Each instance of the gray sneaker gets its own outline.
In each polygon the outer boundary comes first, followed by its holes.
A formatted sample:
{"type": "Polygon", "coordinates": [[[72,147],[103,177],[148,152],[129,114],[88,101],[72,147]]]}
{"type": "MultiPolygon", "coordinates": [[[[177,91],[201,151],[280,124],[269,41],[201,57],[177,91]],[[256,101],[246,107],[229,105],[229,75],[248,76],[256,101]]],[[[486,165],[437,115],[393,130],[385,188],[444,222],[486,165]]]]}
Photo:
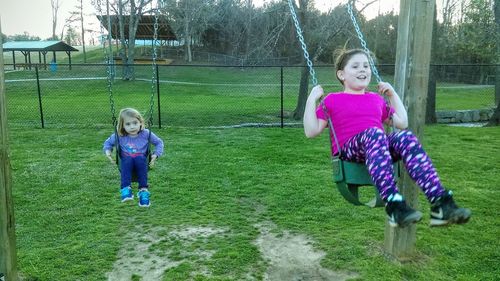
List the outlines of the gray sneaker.
{"type": "Polygon", "coordinates": [[[411,224],[416,223],[420,221],[422,217],[422,213],[413,209],[408,206],[404,200],[400,201],[393,201],[387,202],[385,209],[388,215],[388,220],[391,227],[405,227],[411,224]]]}
{"type": "Polygon", "coordinates": [[[436,201],[431,207],[431,215],[430,226],[444,226],[450,224],[463,224],[468,222],[470,218],[471,214],[471,210],[466,208],[461,208],[456,205],[453,199],[451,191],[448,191],[440,197],[436,201]]]}

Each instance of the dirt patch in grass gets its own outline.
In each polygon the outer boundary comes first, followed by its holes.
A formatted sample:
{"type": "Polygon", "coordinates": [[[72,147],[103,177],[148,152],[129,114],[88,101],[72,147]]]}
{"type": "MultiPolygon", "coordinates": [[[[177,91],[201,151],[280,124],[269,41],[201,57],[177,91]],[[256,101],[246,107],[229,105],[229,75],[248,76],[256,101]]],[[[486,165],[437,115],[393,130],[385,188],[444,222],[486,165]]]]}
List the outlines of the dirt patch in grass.
{"type": "MultiPolygon", "coordinates": [[[[107,274],[108,281],[126,281],[130,280],[153,281],[161,280],[166,270],[176,267],[186,260],[177,256],[174,261],[171,257],[172,253],[168,247],[161,247],[171,241],[178,241],[187,250],[189,244],[199,239],[203,239],[219,233],[224,232],[224,230],[207,227],[196,227],[192,226],[174,230],[169,232],[164,228],[159,227],[151,229],[148,229],[142,226],[138,226],[126,235],[123,247],[119,250],[117,259],[114,264],[112,271],[107,274]],[[163,249],[163,251],[157,249],[163,249]]],[[[195,253],[181,253],[181,256],[191,256],[195,255],[200,259],[210,259],[213,253],[209,251],[202,251],[198,249],[195,253]]],[[[208,273],[202,269],[200,269],[206,276],[208,273]]]]}
{"type": "Polygon", "coordinates": [[[279,235],[271,232],[272,223],[267,223],[264,225],[256,225],[260,230],[261,233],[255,243],[259,248],[263,256],[268,261],[269,266],[264,278],[267,281],[279,280],[296,281],[304,281],[308,280],[313,281],[327,281],[347,280],[359,276],[355,273],[339,272],[335,272],[324,268],[319,264],[326,253],[314,249],[312,240],[303,235],[293,235],[286,231],[279,235]]]}
{"type": "MultiPolygon", "coordinates": [[[[126,234],[124,246],[119,250],[117,259],[111,272],[106,275],[109,281],[125,281],[130,280],[153,281],[162,280],[165,271],[178,266],[185,262],[191,263],[195,260],[210,260],[215,252],[200,248],[188,253],[188,249],[192,249],[191,244],[198,242],[206,243],[208,238],[228,232],[224,229],[208,227],[188,226],[172,230],[159,227],[149,229],[143,226],[137,226],[126,234]]],[[[265,281],[285,280],[290,281],[327,281],[346,280],[359,276],[354,273],[332,271],[324,268],[319,264],[326,254],[313,248],[314,241],[303,235],[293,235],[286,231],[280,234],[273,233],[274,226],[271,221],[254,225],[261,231],[254,244],[259,248],[263,258],[269,265],[264,277],[265,281]]],[[[197,268],[197,272],[191,272],[191,276],[198,275],[210,276],[210,271],[206,268],[200,268],[199,264],[192,268],[197,268]]],[[[247,280],[255,280],[249,272],[247,280]]]]}

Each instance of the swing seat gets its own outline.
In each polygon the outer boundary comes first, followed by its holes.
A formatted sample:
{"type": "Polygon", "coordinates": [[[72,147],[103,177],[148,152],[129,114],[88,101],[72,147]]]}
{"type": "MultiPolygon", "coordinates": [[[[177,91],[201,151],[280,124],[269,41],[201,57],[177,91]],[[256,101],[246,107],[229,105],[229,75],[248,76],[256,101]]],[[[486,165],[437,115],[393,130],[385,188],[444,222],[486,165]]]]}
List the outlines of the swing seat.
{"type": "MultiPolygon", "coordinates": [[[[373,208],[376,207],[382,207],[386,205],[381,198],[377,189],[374,185],[372,180],[364,163],[359,163],[340,160],[338,157],[332,159],[333,169],[333,179],[336,184],[338,190],[347,201],[354,205],[365,205],[373,208]],[[360,201],[358,190],[358,187],[371,186],[374,188],[374,198],[369,201],[364,203],[360,201]]],[[[400,176],[400,171],[398,162],[394,162],[393,166],[396,178],[400,176]]]]}

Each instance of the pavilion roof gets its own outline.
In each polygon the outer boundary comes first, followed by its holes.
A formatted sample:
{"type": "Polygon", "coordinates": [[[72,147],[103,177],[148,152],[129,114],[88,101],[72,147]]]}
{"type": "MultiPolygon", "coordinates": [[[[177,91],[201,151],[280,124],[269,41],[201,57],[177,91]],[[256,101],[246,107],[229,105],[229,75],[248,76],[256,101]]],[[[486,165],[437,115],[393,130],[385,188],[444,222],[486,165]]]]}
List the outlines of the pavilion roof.
{"type": "Polygon", "coordinates": [[[62,41],[11,41],[3,44],[3,51],[62,51],[66,51],[70,52],[79,50],[69,45],[62,41]]]}

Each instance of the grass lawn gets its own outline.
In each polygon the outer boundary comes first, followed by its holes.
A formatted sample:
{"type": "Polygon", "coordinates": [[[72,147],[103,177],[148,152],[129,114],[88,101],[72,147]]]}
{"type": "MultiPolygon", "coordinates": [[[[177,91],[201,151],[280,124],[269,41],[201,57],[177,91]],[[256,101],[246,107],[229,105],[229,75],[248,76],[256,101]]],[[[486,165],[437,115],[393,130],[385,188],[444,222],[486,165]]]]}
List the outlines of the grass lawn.
{"type": "MultiPolygon", "coordinates": [[[[119,171],[108,162],[101,151],[103,142],[111,133],[109,98],[103,66],[84,65],[68,70],[60,66],[57,72],[41,70],[41,98],[46,129],[40,129],[39,97],[33,71],[6,72],[6,88],[10,135],[11,164],[13,171],[18,261],[18,267],[25,280],[51,281],[56,280],[296,280],[298,275],[304,280],[493,280],[500,274],[498,267],[500,244],[498,237],[499,213],[493,206],[498,205],[500,178],[500,128],[463,128],[438,125],[425,127],[423,141],[445,185],[454,190],[458,204],[473,209],[473,219],[465,226],[430,229],[425,221],[417,225],[416,253],[411,261],[403,263],[391,260],[383,252],[385,210],[351,206],[345,202],[334,188],[326,134],[316,139],[305,139],[302,128],[260,128],[204,129],[199,127],[229,125],[251,122],[279,122],[280,103],[279,68],[160,67],[162,128],[153,130],[166,141],[165,154],[150,173],[152,204],[151,208],[139,208],[136,202],[119,203],[119,171]]],[[[144,112],[149,108],[151,67],[136,67],[138,81],[116,81],[113,88],[116,109],[131,105],[144,112]]],[[[448,87],[438,87],[437,110],[481,108],[494,99],[491,89],[448,87]]],[[[284,69],[284,111],[289,112],[295,109],[300,68],[284,69]]],[[[317,68],[318,80],[333,83],[331,68],[317,68]]],[[[429,218],[429,206],[420,194],[420,210],[429,218]]],[[[326,91],[337,91],[339,86],[324,84],[326,91]]]]}
{"type": "Polygon", "coordinates": [[[18,261],[19,272],[28,280],[105,280],[109,277],[115,280],[208,280],[262,280],[266,274],[273,280],[295,280],[277,269],[284,263],[292,264],[289,273],[307,280],[343,280],[348,277],[360,280],[496,280],[500,273],[498,267],[500,244],[498,238],[499,212],[496,207],[500,191],[500,128],[467,128],[436,125],[425,127],[423,141],[445,185],[453,190],[458,204],[473,209],[473,218],[467,225],[432,229],[428,227],[429,206],[421,193],[419,199],[425,219],[417,225],[416,254],[410,262],[400,263],[387,258],[383,252],[385,210],[351,206],[342,199],[332,184],[327,135],[314,139],[306,139],[301,128],[271,128],[209,129],[166,128],[154,131],[165,140],[165,154],[150,173],[152,204],[150,208],[139,208],[136,202],[119,203],[119,177],[117,169],[108,162],[101,152],[102,143],[111,132],[109,128],[63,129],[30,129],[10,126],[11,163],[13,172],[18,261]]]}

